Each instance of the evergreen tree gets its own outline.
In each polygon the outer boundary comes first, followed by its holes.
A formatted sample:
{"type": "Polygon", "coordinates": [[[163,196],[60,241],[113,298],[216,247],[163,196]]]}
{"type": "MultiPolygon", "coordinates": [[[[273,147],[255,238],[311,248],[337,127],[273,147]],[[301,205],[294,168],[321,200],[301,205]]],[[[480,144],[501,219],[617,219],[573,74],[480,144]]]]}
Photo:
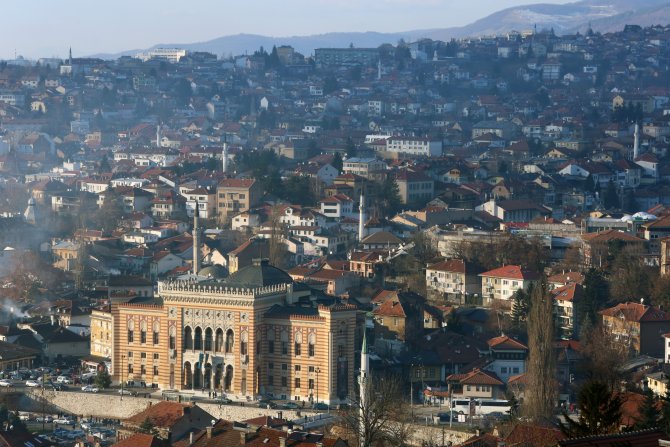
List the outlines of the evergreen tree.
{"type": "Polygon", "coordinates": [[[155,425],[152,420],[148,417],[140,424],[139,428],[139,432],[141,433],[150,434],[154,434],[155,432],[155,425]]]}
{"type": "Polygon", "coordinates": [[[617,431],[621,420],[621,407],[623,402],[620,396],[613,394],[607,384],[597,381],[593,381],[584,385],[580,391],[578,397],[578,406],[580,413],[578,421],[572,420],[564,410],[563,415],[566,422],[559,422],[560,429],[568,438],[572,438],[613,433],[617,431]]]}
{"type": "Polygon", "coordinates": [[[108,389],[111,384],[111,378],[109,374],[106,370],[107,369],[100,369],[97,374],[95,378],[95,385],[100,389],[108,389]]]}
{"type": "Polygon", "coordinates": [[[336,170],[337,168],[338,173],[341,173],[343,168],[343,162],[341,154],[338,151],[334,156],[332,163],[332,165],[336,170]]]}
{"type": "Polygon", "coordinates": [[[603,200],[603,204],[606,209],[613,209],[619,207],[619,198],[614,183],[610,180],[604,194],[603,200]]]}
{"type": "Polygon", "coordinates": [[[648,387],[644,393],[644,399],[639,410],[639,416],[635,423],[635,429],[640,430],[655,428],[658,426],[658,412],[656,403],[656,399],[652,391],[648,387]]]}
{"type": "Polygon", "coordinates": [[[512,327],[519,331],[525,331],[527,318],[530,305],[530,296],[532,293],[532,285],[528,292],[522,289],[517,290],[513,297],[512,310],[512,327]]]}
{"type": "Polygon", "coordinates": [[[596,323],[597,311],[601,309],[608,300],[609,288],[608,284],[601,270],[592,268],[586,272],[583,287],[584,291],[581,300],[575,301],[575,317],[577,320],[577,327],[584,327],[586,320],[592,325],[596,323]]]}
{"type": "Polygon", "coordinates": [[[670,379],[666,384],[666,392],[661,398],[662,409],[661,410],[661,416],[659,422],[659,427],[666,433],[670,433],[670,379]]]}

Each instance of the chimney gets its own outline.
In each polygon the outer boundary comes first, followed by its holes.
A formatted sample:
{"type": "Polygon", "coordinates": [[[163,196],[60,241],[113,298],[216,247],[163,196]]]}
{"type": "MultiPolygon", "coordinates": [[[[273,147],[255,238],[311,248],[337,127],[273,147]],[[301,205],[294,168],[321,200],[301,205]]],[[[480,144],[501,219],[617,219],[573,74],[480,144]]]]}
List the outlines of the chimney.
{"type": "Polygon", "coordinates": [[[211,439],[212,435],[212,431],[213,427],[211,426],[207,426],[206,429],[207,439],[211,439]]]}
{"type": "Polygon", "coordinates": [[[191,431],[189,435],[189,445],[193,445],[194,441],[194,432],[191,431]]]}
{"type": "Polygon", "coordinates": [[[286,447],[286,438],[282,437],[280,437],[279,440],[279,447],[286,447]]]}
{"type": "Polygon", "coordinates": [[[241,431],[240,434],[240,445],[246,445],[247,438],[246,433],[245,431],[241,431]]]}

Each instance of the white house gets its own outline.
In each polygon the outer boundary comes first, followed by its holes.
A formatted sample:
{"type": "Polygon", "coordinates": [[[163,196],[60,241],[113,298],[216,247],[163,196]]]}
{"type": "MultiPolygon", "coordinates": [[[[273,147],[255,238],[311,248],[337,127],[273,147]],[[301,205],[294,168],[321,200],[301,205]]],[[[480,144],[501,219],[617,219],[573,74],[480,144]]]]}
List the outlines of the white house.
{"type": "Polygon", "coordinates": [[[515,292],[521,289],[528,290],[531,284],[535,283],[540,280],[540,275],[536,272],[524,270],[519,265],[507,265],[480,274],[482,285],[482,295],[485,305],[490,303],[494,300],[506,302],[511,306],[511,301],[515,292]]]}
{"type": "Polygon", "coordinates": [[[404,154],[418,156],[436,157],[442,155],[442,141],[436,140],[431,140],[427,138],[407,137],[402,137],[392,137],[386,140],[386,151],[392,153],[404,154]]]}
{"type": "Polygon", "coordinates": [[[526,373],[526,361],[528,354],[528,347],[519,341],[503,335],[491,339],[487,341],[490,351],[491,361],[484,369],[494,372],[502,380],[507,383],[510,377],[526,373]]]}
{"type": "Polygon", "coordinates": [[[320,212],[327,217],[332,218],[350,217],[354,215],[353,209],[354,201],[344,194],[336,194],[332,196],[319,201],[320,207],[320,212]]]}

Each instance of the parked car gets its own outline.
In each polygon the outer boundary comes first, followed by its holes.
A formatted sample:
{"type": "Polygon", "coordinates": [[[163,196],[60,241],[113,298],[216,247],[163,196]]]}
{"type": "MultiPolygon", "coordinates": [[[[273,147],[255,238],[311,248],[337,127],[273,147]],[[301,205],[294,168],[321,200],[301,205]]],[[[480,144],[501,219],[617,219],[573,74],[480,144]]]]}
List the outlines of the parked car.
{"type": "Polygon", "coordinates": [[[87,385],[81,388],[82,391],[87,392],[97,393],[100,390],[96,387],[91,385],[87,385]]]}
{"type": "Polygon", "coordinates": [[[41,415],[36,417],[36,422],[41,422],[50,423],[54,420],[53,419],[52,417],[48,415],[42,416],[41,415]]]}
{"type": "Polygon", "coordinates": [[[64,391],[69,390],[69,387],[67,385],[60,383],[51,383],[50,385],[54,391],[64,391]]]}
{"type": "Polygon", "coordinates": [[[63,375],[61,375],[57,377],[56,382],[59,383],[68,384],[72,384],[72,380],[70,377],[63,375]]]}
{"type": "Polygon", "coordinates": [[[28,387],[40,387],[42,383],[35,380],[27,380],[24,384],[28,387]]]}
{"type": "Polygon", "coordinates": [[[72,420],[66,417],[60,417],[53,420],[53,423],[66,425],[70,425],[74,422],[72,420]]]}
{"type": "Polygon", "coordinates": [[[230,399],[225,397],[220,397],[216,399],[219,403],[226,404],[231,404],[234,402],[230,399]]]}
{"type": "Polygon", "coordinates": [[[119,389],[118,392],[118,394],[123,395],[134,395],[135,393],[127,389],[119,389]]]}
{"type": "Polygon", "coordinates": [[[281,407],[282,409],[295,410],[299,409],[300,407],[299,405],[293,402],[285,402],[281,407]]]}
{"type": "Polygon", "coordinates": [[[277,408],[277,404],[275,403],[276,402],[263,400],[259,402],[258,407],[261,408],[271,409],[275,409],[277,408]]]}
{"type": "Polygon", "coordinates": [[[0,382],[0,387],[12,387],[13,385],[12,381],[8,379],[1,379],[0,382]]]}
{"type": "Polygon", "coordinates": [[[320,403],[316,403],[311,407],[315,410],[317,410],[324,411],[329,409],[329,406],[326,404],[322,402],[318,402],[320,403]]]}

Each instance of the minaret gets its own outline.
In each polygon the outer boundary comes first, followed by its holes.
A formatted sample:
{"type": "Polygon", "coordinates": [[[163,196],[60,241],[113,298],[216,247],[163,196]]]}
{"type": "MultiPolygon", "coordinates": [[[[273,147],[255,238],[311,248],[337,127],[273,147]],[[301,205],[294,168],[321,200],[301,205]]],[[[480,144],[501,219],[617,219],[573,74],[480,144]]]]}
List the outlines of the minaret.
{"type": "Polygon", "coordinates": [[[156,134],[156,145],[157,147],[161,147],[161,128],[160,124],[157,125],[156,134]]]}
{"type": "Polygon", "coordinates": [[[382,66],[381,59],[379,59],[378,62],[378,68],[377,66],[378,71],[377,76],[377,80],[381,80],[382,76],[382,66]]]}
{"type": "Polygon", "coordinates": [[[70,65],[72,65],[72,50],[70,46],[69,50],[69,54],[68,63],[70,65]]]}
{"type": "Polygon", "coordinates": [[[359,432],[360,446],[364,445],[366,436],[365,429],[365,412],[369,411],[367,399],[368,399],[369,363],[369,357],[367,348],[366,333],[364,330],[361,354],[361,362],[359,382],[359,405],[360,411],[359,432]]]}
{"type": "Polygon", "coordinates": [[[227,171],[228,157],[228,147],[227,142],[224,142],[223,148],[222,161],[222,168],[224,175],[227,171]]]}
{"type": "Polygon", "coordinates": [[[365,208],[365,200],[362,191],[360,196],[359,213],[359,228],[358,233],[359,243],[365,236],[365,225],[366,221],[365,208]]]}
{"type": "Polygon", "coordinates": [[[195,203],[193,226],[193,274],[197,275],[200,269],[200,241],[199,218],[199,205],[197,200],[195,203]]]}
{"type": "Polygon", "coordinates": [[[639,156],[639,124],[637,123],[635,124],[634,137],[633,160],[637,159],[639,156]]]}

